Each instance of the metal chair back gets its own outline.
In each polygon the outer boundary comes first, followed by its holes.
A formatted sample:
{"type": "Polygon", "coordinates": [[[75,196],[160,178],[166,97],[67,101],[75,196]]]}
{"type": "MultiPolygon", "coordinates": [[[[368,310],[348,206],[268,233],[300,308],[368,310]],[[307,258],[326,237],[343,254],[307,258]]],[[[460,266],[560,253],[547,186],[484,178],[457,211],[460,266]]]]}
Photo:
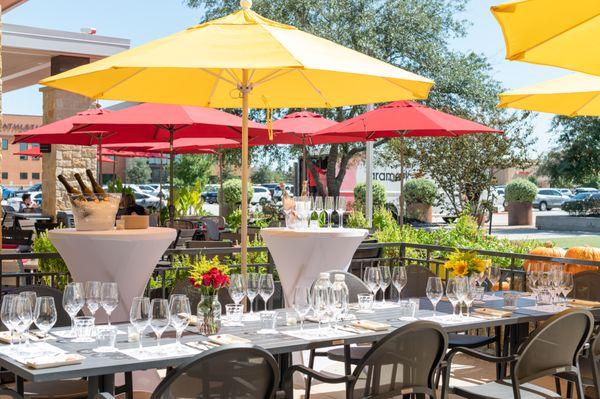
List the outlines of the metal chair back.
{"type": "Polygon", "coordinates": [[[32,291],[36,293],[37,297],[46,296],[50,296],[54,298],[55,305],[57,310],[57,321],[54,327],[61,327],[70,326],[71,322],[69,316],[62,306],[63,293],[59,290],[55,288],[45,285],[28,285],[15,288],[6,292],[12,294],[18,294],[22,292],[28,291],[32,291]]]}
{"type": "Polygon", "coordinates": [[[228,345],[203,352],[170,372],[161,382],[152,394],[151,399],[192,398],[233,398],[256,399],[271,399],[279,382],[279,366],[271,354],[257,346],[249,345],[228,345]]]}
{"type": "Polygon", "coordinates": [[[590,270],[577,273],[573,275],[573,281],[574,285],[572,294],[572,298],[596,301],[600,301],[600,271],[590,270]]]}
{"type": "Polygon", "coordinates": [[[354,378],[349,387],[348,397],[366,398],[388,398],[401,395],[424,394],[435,398],[435,386],[434,377],[447,349],[448,336],[439,324],[425,321],[418,321],[399,328],[375,344],[356,367],[353,374],[354,378]]]}
{"type": "Polygon", "coordinates": [[[8,229],[3,227],[2,232],[2,247],[7,248],[29,248],[32,244],[33,230],[25,230],[13,228],[8,229]]]}
{"type": "Polygon", "coordinates": [[[401,296],[403,298],[426,297],[426,289],[428,278],[437,276],[432,271],[425,267],[418,265],[407,265],[406,268],[407,280],[408,282],[402,291],[401,296]]]}
{"type": "Polygon", "coordinates": [[[14,213],[15,213],[14,209],[10,206],[6,205],[2,205],[2,211],[3,213],[2,218],[2,222],[1,224],[2,228],[11,228],[13,227],[15,222],[14,213]]]}
{"type": "Polygon", "coordinates": [[[332,282],[334,281],[336,275],[345,275],[345,282],[348,288],[349,292],[349,302],[357,302],[358,300],[357,295],[364,293],[371,293],[369,287],[358,277],[351,273],[337,270],[331,270],[327,273],[330,273],[332,282]]]}

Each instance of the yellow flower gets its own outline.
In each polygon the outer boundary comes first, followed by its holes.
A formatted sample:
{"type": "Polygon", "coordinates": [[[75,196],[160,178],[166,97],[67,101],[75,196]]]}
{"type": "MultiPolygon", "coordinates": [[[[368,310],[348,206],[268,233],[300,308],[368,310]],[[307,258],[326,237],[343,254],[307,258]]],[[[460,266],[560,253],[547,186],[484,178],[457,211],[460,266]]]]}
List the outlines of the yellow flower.
{"type": "Polygon", "coordinates": [[[468,274],[468,265],[466,261],[456,261],[453,269],[456,274],[460,276],[464,276],[468,274]]]}

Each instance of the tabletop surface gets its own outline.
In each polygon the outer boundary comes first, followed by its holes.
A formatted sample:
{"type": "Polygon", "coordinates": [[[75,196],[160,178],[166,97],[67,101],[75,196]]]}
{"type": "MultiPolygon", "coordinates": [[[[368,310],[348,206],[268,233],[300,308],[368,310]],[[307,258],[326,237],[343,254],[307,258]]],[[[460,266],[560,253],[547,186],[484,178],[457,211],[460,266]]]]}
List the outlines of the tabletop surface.
{"type": "Polygon", "coordinates": [[[160,227],[150,227],[146,229],[137,229],[119,230],[115,229],[102,231],[79,231],[74,228],[48,230],[48,235],[50,238],[55,237],[62,237],[66,236],[71,237],[118,238],[131,238],[158,237],[162,236],[171,237],[174,239],[177,233],[175,229],[160,227]]]}
{"type": "MultiPolygon", "coordinates": [[[[30,381],[49,381],[67,378],[76,378],[109,374],[120,372],[159,368],[174,367],[187,360],[191,355],[167,357],[150,360],[137,360],[121,352],[105,353],[100,354],[93,351],[96,343],[74,343],[67,339],[58,338],[47,342],[71,353],[79,353],[86,357],[82,364],[35,370],[27,367],[4,355],[0,355],[0,365],[30,381]]],[[[218,334],[231,334],[248,339],[254,344],[262,347],[274,354],[288,353],[320,347],[328,347],[336,345],[373,342],[382,338],[394,329],[410,323],[399,319],[399,307],[386,307],[369,314],[355,314],[359,319],[376,321],[389,324],[390,328],[386,331],[354,334],[344,332],[345,337],[309,340],[280,333],[287,330],[299,330],[300,325],[286,326],[286,312],[294,312],[289,309],[278,310],[278,334],[262,335],[258,333],[260,321],[245,321],[243,327],[222,327],[218,334]]],[[[447,333],[472,329],[502,326],[541,321],[564,309],[560,307],[550,311],[542,306],[536,312],[534,300],[521,298],[517,308],[510,317],[490,319],[486,318],[471,318],[468,323],[443,326],[447,333]]],[[[189,326],[182,338],[182,343],[205,341],[208,339],[198,333],[195,326],[189,326]]],[[[420,299],[420,309],[417,315],[419,319],[432,317],[432,307],[427,299],[420,299]]],[[[138,344],[127,342],[127,334],[117,335],[117,349],[135,348],[138,344]]],[[[452,312],[449,302],[442,301],[438,305],[438,315],[447,315],[452,312]]],[[[144,346],[156,345],[153,333],[147,328],[143,341],[144,346]]],[[[174,331],[168,329],[163,335],[162,344],[174,343],[174,331]]],[[[487,301],[480,306],[502,308],[502,298],[487,301]]],[[[304,329],[318,329],[317,324],[306,321],[304,329]]],[[[126,332],[128,324],[120,324],[118,328],[126,332]]],[[[345,322],[340,325],[350,324],[345,322]]]]}
{"type": "Polygon", "coordinates": [[[12,214],[12,215],[18,218],[35,219],[45,219],[49,220],[53,219],[49,216],[42,215],[41,213],[35,212],[30,212],[32,213],[26,212],[16,212],[12,214]]]}

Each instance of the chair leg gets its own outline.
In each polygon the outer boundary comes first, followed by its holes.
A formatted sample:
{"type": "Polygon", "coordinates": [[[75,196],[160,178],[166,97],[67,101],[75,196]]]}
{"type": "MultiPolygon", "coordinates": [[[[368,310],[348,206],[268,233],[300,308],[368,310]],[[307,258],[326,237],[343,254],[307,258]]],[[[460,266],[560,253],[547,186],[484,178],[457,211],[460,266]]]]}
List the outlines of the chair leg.
{"type": "Polygon", "coordinates": [[[555,389],[557,394],[561,396],[562,396],[562,391],[560,378],[556,377],[555,378],[555,389]]]}
{"type": "MultiPolygon", "coordinates": [[[[572,399],[573,397],[573,383],[570,381],[568,381],[567,384],[566,397],[572,399]]],[[[584,398],[580,395],[578,390],[578,397],[579,399],[583,399],[584,398]]]]}
{"type": "MultiPolygon", "coordinates": [[[[575,378],[575,382],[577,394],[578,399],[584,399],[585,397],[581,376],[579,372],[577,372],[575,378]]],[[[569,384],[568,389],[569,389],[572,384],[569,384]]]]}
{"type": "MultiPolygon", "coordinates": [[[[310,395],[312,379],[310,376],[307,376],[306,384],[305,389],[305,399],[309,399],[310,395]]],[[[315,349],[311,349],[310,351],[310,355],[308,365],[309,368],[313,369],[314,367],[315,353],[315,349]]]]}

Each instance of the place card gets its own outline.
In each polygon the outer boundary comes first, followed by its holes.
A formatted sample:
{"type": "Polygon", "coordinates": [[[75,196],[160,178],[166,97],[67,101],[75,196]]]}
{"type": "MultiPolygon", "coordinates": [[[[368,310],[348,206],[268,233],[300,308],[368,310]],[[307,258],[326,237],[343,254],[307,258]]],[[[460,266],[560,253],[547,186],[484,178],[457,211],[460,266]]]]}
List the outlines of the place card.
{"type": "Polygon", "coordinates": [[[470,316],[464,316],[460,317],[456,315],[444,314],[445,315],[440,315],[424,317],[419,317],[419,320],[431,321],[440,324],[444,326],[451,326],[467,324],[476,323],[481,322],[481,318],[470,316]]]}
{"type": "Polygon", "coordinates": [[[281,331],[281,333],[292,337],[311,341],[326,340],[331,340],[342,339],[348,337],[354,336],[355,333],[348,331],[343,327],[336,329],[327,327],[325,328],[305,328],[302,330],[291,330],[281,331]]]}
{"type": "Polygon", "coordinates": [[[35,369],[42,369],[65,366],[70,365],[78,364],[82,363],[85,358],[86,357],[79,354],[64,353],[51,356],[37,356],[31,359],[25,363],[28,367],[35,369]]]}
{"type": "MultiPolygon", "coordinates": [[[[2,331],[0,334],[0,342],[7,343],[5,344],[10,344],[11,340],[11,335],[9,331],[2,331]]],[[[25,342],[26,334],[18,334],[12,333],[12,343],[18,343],[20,338],[20,340],[25,342]]],[[[30,341],[35,342],[42,340],[41,332],[39,336],[36,332],[32,332],[28,334],[30,341]]],[[[47,335],[47,339],[55,339],[52,337],[47,335]]]]}
{"type": "Polygon", "coordinates": [[[200,351],[187,345],[179,345],[175,343],[158,346],[157,345],[140,348],[138,347],[126,349],[121,349],[120,352],[137,360],[152,360],[164,358],[184,356],[192,356],[200,353],[200,351]]]}
{"type": "Polygon", "coordinates": [[[22,345],[4,346],[0,347],[0,354],[7,356],[22,364],[26,364],[37,359],[57,357],[68,353],[64,350],[46,342],[36,342],[30,344],[29,347],[22,345]]]}
{"type": "Polygon", "coordinates": [[[513,313],[509,310],[503,310],[491,308],[475,308],[474,310],[473,308],[473,313],[480,315],[490,316],[500,318],[506,317],[510,317],[513,313]]]}
{"type": "Polygon", "coordinates": [[[600,302],[587,300],[577,299],[569,299],[567,302],[567,306],[575,308],[590,309],[596,308],[600,307],[600,302]]]}
{"type": "Polygon", "coordinates": [[[243,338],[230,334],[220,334],[216,335],[207,336],[210,341],[220,345],[237,344],[244,344],[251,343],[250,339],[243,338]]]}
{"type": "Polygon", "coordinates": [[[370,320],[356,320],[351,323],[352,326],[369,330],[376,331],[384,331],[388,330],[391,326],[391,325],[370,320]]]}

